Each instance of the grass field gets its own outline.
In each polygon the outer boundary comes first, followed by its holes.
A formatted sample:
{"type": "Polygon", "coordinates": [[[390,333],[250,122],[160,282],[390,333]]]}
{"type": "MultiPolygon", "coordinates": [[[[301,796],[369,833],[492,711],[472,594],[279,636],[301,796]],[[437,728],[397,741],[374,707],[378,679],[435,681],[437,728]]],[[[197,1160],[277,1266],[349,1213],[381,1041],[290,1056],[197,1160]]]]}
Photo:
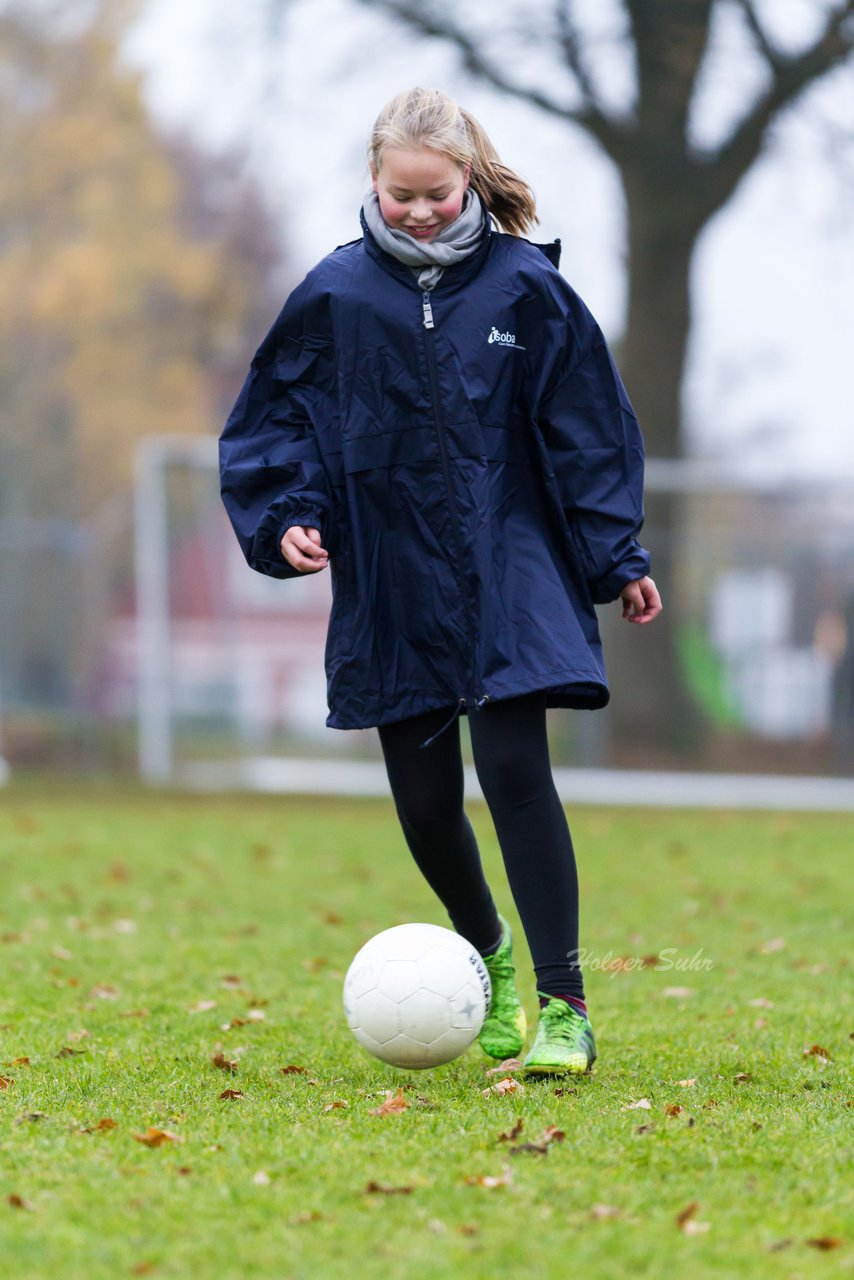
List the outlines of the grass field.
{"type": "MultiPolygon", "coordinates": [[[[0,1255],[6,1277],[71,1277],[467,1277],[826,1277],[852,1274],[851,1090],[852,1012],[849,943],[852,823],[848,816],[580,810],[570,816],[579,858],[588,1001],[601,1055],[592,1076],[532,1082],[502,1095],[483,1091],[496,1082],[478,1048],[435,1072],[400,1072],[368,1058],[348,1032],[340,1006],[341,980],[354,952],[375,931],[411,919],[447,923],[404,851],[390,802],[186,797],[12,788],[0,800],[0,1255]],[[407,1109],[383,1117],[373,1113],[399,1087],[407,1109]],[[566,1136],[530,1151],[551,1125],[566,1136]],[[153,1129],[173,1136],[140,1142],[153,1129]]],[[[487,811],[471,806],[500,909],[516,924],[487,811]]],[[[522,941],[516,948],[529,1018],[536,1016],[533,981],[522,941]]]]}

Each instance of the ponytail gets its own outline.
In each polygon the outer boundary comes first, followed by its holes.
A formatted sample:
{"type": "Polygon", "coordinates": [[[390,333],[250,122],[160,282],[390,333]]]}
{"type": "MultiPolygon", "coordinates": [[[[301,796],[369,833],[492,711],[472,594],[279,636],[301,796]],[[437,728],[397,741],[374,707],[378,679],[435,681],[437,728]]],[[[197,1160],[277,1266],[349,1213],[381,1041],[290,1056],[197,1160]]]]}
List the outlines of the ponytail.
{"type": "Polygon", "coordinates": [[[517,236],[526,234],[538,220],[533,192],[520,176],[501,162],[491,140],[478,122],[441,91],[416,88],[397,94],[382,110],[374,125],[368,152],[371,171],[376,174],[381,166],[383,152],[386,147],[409,148],[425,145],[445,155],[460,167],[470,166],[470,184],[490,214],[504,231],[517,236]]]}

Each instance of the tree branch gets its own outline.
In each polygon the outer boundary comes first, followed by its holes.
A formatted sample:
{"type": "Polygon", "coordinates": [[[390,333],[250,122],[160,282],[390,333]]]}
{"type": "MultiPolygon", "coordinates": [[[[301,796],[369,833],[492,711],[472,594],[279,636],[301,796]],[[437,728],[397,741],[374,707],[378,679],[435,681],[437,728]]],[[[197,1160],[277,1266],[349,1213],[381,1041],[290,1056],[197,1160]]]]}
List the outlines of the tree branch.
{"type": "Polygon", "coordinates": [[[780,114],[808,87],[827,72],[840,65],[851,55],[854,41],[845,28],[854,13],[854,0],[847,0],[830,15],[823,31],[815,42],[799,54],[786,56],[773,49],[758,21],[749,0],[739,0],[747,18],[773,73],[773,82],[710,162],[698,161],[698,167],[706,165],[708,174],[707,195],[710,213],[725,203],[740,179],[757,158],[769,128],[780,114]]]}
{"type": "MultiPolygon", "coordinates": [[[[579,125],[592,134],[613,157],[623,148],[626,130],[604,115],[591,96],[592,87],[583,71],[579,80],[583,101],[581,107],[572,107],[561,103],[536,88],[513,82],[481,52],[472,38],[449,17],[438,18],[424,11],[418,0],[360,0],[363,4],[386,12],[425,36],[446,40],[456,47],[466,68],[471,74],[507,94],[537,107],[548,114],[579,125]]],[[[574,73],[576,69],[568,56],[567,61],[574,73]]]]}

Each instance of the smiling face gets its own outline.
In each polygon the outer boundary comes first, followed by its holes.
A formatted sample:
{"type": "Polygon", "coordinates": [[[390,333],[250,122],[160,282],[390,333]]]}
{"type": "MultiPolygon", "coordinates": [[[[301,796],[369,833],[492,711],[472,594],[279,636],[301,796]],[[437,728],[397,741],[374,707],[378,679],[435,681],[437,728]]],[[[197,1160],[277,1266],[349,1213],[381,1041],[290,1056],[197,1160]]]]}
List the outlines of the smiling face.
{"type": "Polygon", "coordinates": [[[383,219],[390,228],[403,231],[419,241],[429,241],[459,217],[469,183],[470,167],[461,168],[450,158],[429,147],[406,148],[386,147],[382,152],[380,169],[373,175],[373,186],[378,196],[383,219]]]}

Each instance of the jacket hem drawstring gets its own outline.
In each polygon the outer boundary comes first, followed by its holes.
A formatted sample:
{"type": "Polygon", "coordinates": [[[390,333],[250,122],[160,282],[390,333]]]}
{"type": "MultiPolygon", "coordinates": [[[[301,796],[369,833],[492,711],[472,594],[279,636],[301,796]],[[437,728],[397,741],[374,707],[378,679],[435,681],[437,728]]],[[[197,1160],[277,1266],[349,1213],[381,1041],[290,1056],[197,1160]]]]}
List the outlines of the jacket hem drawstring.
{"type": "MultiPolygon", "coordinates": [[[[430,737],[419,745],[420,749],[428,747],[449,728],[457,719],[466,705],[466,698],[460,698],[452,714],[445,724],[430,737]]],[[[489,695],[485,695],[475,703],[475,709],[479,710],[488,704],[490,700],[489,695]]]]}

